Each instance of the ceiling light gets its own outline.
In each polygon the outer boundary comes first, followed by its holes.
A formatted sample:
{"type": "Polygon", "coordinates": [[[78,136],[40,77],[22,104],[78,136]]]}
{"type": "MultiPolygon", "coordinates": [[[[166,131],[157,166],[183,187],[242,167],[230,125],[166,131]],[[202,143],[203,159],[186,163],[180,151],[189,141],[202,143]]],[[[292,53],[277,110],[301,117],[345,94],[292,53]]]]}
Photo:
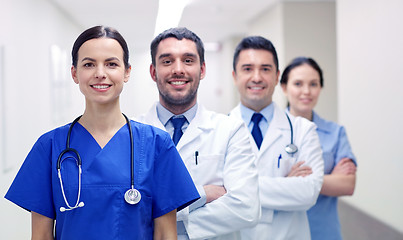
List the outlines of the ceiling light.
{"type": "Polygon", "coordinates": [[[206,52],[217,52],[221,51],[222,47],[221,43],[217,42],[205,42],[204,44],[204,48],[206,52]]]}
{"type": "Polygon", "coordinates": [[[183,11],[186,6],[189,2],[191,0],[159,0],[158,14],[157,16],[155,28],[154,36],[156,36],[163,31],[170,28],[177,27],[182,16],[183,11]]]}

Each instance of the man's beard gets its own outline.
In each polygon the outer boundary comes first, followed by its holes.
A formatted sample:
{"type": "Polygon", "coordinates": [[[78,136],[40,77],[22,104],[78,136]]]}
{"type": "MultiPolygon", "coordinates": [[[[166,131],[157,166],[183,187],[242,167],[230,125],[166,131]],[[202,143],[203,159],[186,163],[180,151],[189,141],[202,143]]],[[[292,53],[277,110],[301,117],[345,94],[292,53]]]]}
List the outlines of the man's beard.
{"type": "MultiPolygon", "coordinates": [[[[174,106],[185,106],[191,104],[197,96],[197,91],[199,86],[200,80],[198,84],[198,85],[193,88],[189,89],[187,93],[184,97],[176,97],[171,94],[168,91],[164,92],[162,92],[159,87],[158,89],[161,98],[167,105],[174,106]]],[[[190,82],[193,82],[193,79],[189,78],[186,78],[182,77],[182,79],[185,79],[190,82]]],[[[157,81],[158,83],[158,78],[157,81]]]]}

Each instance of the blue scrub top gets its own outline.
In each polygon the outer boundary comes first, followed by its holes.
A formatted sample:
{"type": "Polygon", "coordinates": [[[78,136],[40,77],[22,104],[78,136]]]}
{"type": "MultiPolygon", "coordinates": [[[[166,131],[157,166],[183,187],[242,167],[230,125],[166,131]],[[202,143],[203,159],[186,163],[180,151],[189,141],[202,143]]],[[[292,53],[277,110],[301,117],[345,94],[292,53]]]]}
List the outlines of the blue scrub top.
{"type": "MultiPolygon", "coordinates": [[[[153,239],[153,220],[175,209],[180,210],[198,199],[199,195],[187,170],[168,133],[151,126],[131,121],[133,131],[135,163],[134,170],[134,187],[141,192],[141,201],[135,205],[131,205],[125,202],[124,194],[130,187],[131,162],[130,157],[130,137],[127,125],[123,126],[107,144],[104,148],[101,148],[89,132],[77,122],[71,133],[70,147],[75,149],[80,153],[82,161],[82,187],[80,201],[84,202],[84,207],[64,212],[59,211],[59,207],[66,207],[62,194],[56,167],[57,159],[61,151],[65,149],[67,134],[70,124],[60,127],[41,136],[35,144],[25,160],[5,197],[23,208],[40,214],[56,220],[56,239],[153,239]]],[[[61,166],[63,185],[70,206],[74,206],[77,200],[78,186],[78,169],[73,155],[63,157],[61,166]]]]}
{"type": "MultiPolygon", "coordinates": [[[[313,111],[313,121],[317,126],[317,131],[323,152],[324,166],[325,174],[330,174],[337,163],[343,158],[349,158],[353,160],[356,165],[356,159],[351,149],[344,127],[332,122],[323,119],[313,111]]],[[[320,194],[315,205],[307,212],[310,226],[312,240],[320,239],[333,240],[340,240],[342,239],[338,214],[337,205],[337,197],[331,197],[320,194]]]]}

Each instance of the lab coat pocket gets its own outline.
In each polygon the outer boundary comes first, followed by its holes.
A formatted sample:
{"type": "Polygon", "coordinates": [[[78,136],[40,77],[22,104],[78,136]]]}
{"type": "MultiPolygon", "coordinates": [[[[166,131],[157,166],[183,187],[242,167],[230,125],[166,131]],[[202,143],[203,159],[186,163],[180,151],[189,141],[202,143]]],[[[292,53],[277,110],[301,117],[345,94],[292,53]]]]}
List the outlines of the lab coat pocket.
{"type": "Polygon", "coordinates": [[[263,208],[262,209],[262,215],[261,213],[260,223],[272,223],[273,219],[274,212],[273,209],[263,208]]]}
{"type": "Polygon", "coordinates": [[[219,185],[223,185],[223,174],[224,158],[224,154],[206,155],[202,153],[198,152],[197,156],[194,156],[194,163],[191,168],[193,179],[198,181],[195,185],[203,185],[210,184],[219,185]]]}
{"type": "Polygon", "coordinates": [[[293,157],[283,157],[281,154],[277,159],[275,162],[274,160],[275,166],[273,166],[275,170],[274,172],[275,176],[276,177],[286,177],[289,173],[292,167],[295,162],[295,158],[293,157]]]}

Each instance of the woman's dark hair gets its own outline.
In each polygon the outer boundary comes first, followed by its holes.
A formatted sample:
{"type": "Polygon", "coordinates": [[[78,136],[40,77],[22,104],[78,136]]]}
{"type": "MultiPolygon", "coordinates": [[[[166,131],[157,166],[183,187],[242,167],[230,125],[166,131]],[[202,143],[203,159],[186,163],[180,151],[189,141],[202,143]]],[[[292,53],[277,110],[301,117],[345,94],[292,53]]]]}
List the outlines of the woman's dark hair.
{"type": "Polygon", "coordinates": [[[278,58],[276,50],[274,46],[271,41],[263,37],[259,36],[250,36],[242,39],[240,43],[236,47],[233,59],[233,69],[235,73],[236,71],[236,65],[238,61],[240,52],[243,50],[253,49],[260,50],[265,50],[270,52],[273,56],[274,63],[276,67],[277,72],[279,70],[278,63],[278,58]]]}
{"type": "Polygon", "coordinates": [[[304,64],[306,64],[310,66],[315,69],[318,73],[319,75],[320,85],[322,88],[324,84],[323,81],[323,74],[321,69],[315,60],[311,58],[305,57],[298,57],[294,59],[293,59],[289,65],[285,68],[281,77],[280,84],[284,84],[286,85],[288,83],[289,73],[295,68],[304,64]]]}
{"type": "Polygon", "coordinates": [[[193,32],[183,27],[179,27],[175,28],[172,28],[168,29],[161,33],[156,37],[152,40],[150,48],[151,52],[152,63],[155,67],[156,59],[157,49],[160,42],[165,39],[170,38],[176,38],[177,40],[181,40],[184,38],[193,41],[196,45],[197,50],[200,60],[200,64],[203,64],[205,60],[204,57],[204,47],[203,43],[199,37],[193,32]]]}
{"type": "Polygon", "coordinates": [[[110,38],[116,40],[121,46],[123,50],[123,56],[124,64],[126,69],[130,68],[129,59],[129,52],[127,44],[125,40],[122,36],[117,30],[110,27],[100,26],[95,26],[93,27],[88,29],[81,33],[74,43],[72,50],[72,65],[77,68],[78,54],[79,48],[87,41],[92,39],[103,38],[110,38]]]}

